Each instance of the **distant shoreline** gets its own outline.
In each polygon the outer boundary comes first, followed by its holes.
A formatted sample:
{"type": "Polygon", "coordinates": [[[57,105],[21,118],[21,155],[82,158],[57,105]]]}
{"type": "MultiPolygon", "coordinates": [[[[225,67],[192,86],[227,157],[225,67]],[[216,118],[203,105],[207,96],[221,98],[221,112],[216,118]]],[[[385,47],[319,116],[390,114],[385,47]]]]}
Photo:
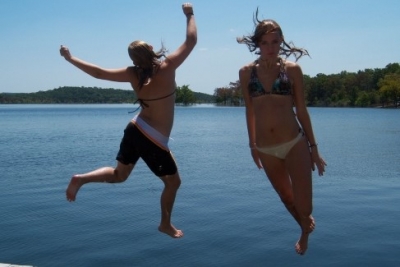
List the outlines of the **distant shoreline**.
{"type": "MultiPolygon", "coordinates": [[[[74,105],[79,106],[93,106],[97,105],[98,106],[102,105],[104,106],[108,105],[133,106],[139,106],[138,104],[128,103],[0,103],[0,106],[9,106],[13,105],[18,106],[29,106],[27,105],[36,106],[51,106],[49,105],[58,106],[70,106],[74,105]]],[[[400,105],[396,107],[397,106],[391,105],[383,106],[378,106],[359,107],[341,106],[306,106],[309,108],[335,108],[342,109],[340,108],[357,109],[364,109],[368,108],[373,109],[400,109],[400,105]]],[[[223,105],[216,103],[195,103],[188,105],[184,105],[176,102],[175,107],[186,107],[205,106],[222,107],[220,108],[227,107],[231,107],[244,108],[244,105],[236,106],[238,105],[223,105]]]]}

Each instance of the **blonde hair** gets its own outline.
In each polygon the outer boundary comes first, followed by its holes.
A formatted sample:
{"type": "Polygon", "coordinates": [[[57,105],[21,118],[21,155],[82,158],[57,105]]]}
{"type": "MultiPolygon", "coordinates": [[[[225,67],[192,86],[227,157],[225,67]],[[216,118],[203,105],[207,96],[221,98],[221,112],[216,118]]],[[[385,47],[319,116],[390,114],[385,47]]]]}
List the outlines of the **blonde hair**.
{"type": "Polygon", "coordinates": [[[135,66],[136,72],[138,76],[139,82],[139,89],[143,87],[145,81],[152,77],[157,71],[160,64],[159,59],[166,56],[165,55],[167,51],[162,44],[162,46],[160,50],[155,53],[150,45],[143,41],[138,40],[131,43],[128,47],[128,53],[135,66]]]}
{"type": "Polygon", "coordinates": [[[253,20],[255,27],[254,33],[252,35],[240,37],[237,38],[237,42],[241,44],[246,44],[251,52],[255,52],[255,54],[261,54],[257,49],[259,48],[259,44],[263,36],[264,35],[270,33],[278,33],[282,39],[282,43],[280,48],[279,55],[284,55],[286,58],[292,55],[296,58],[296,61],[304,55],[309,55],[308,51],[302,48],[295,47],[292,42],[288,43],[284,40],[283,32],[279,24],[275,21],[271,19],[265,19],[260,21],[258,18],[258,8],[253,16],[253,20]]]}

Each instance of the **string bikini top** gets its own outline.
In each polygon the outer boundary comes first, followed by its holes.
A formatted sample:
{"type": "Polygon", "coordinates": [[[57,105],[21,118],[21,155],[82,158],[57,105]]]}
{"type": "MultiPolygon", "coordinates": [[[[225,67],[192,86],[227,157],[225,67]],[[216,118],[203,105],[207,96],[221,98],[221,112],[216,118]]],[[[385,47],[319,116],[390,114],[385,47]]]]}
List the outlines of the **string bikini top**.
{"type": "Polygon", "coordinates": [[[280,57],[280,70],[278,76],[274,82],[270,91],[266,91],[259,80],[257,74],[256,65],[258,62],[258,60],[255,61],[251,71],[251,75],[250,80],[248,86],[249,93],[251,97],[258,97],[258,96],[274,94],[281,95],[292,95],[292,88],[291,83],[287,75],[284,64],[282,59],[280,57]]]}
{"type": "Polygon", "coordinates": [[[138,98],[134,103],[134,104],[139,103],[139,107],[133,111],[128,113],[132,113],[135,112],[140,108],[145,109],[143,108],[148,108],[149,106],[146,102],[159,100],[167,98],[175,94],[176,90],[176,88],[173,92],[165,96],[157,98],[148,99],[144,99],[138,98]]]}

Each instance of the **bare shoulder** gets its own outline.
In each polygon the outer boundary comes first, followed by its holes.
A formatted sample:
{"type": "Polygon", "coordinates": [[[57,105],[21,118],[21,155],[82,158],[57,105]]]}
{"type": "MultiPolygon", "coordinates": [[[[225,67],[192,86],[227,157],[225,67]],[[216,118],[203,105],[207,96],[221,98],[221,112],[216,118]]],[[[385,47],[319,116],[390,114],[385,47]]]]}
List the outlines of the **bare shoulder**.
{"type": "Polygon", "coordinates": [[[137,76],[137,71],[135,66],[130,66],[126,68],[126,71],[132,79],[135,79],[137,76]]]}
{"type": "Polygon", "coordinates": [[[126,68],[126,71],[129,77],[129,82],[132,84],[137,84],[138,82],[137,70],[136,67],[132,66],[130,66],[126,68]]]}
{"type": "Polygon", "coordinates": [[[292,61],[286,60],[284,60],[285,66],[286,69],[290,76],[290,74],[296,75],[297,74],[301,74],[302,72],[301,66],[297,63],[292,61]]]}
{"type": "Polygon", "coordinates": [[[128,66],[127,69],[128,72],[134,74],[132,73],[136,73],[136,70],[135,66],[128,66]]]}
{"type": "Polygon", "coordinates": [[[239,69],[239,77],[242,78],[250,77],[250,74],[252,69],[254,65],[254,62],[252,62],[243,66],[239,69]]]}
{"type": "Polygon", "coordinates": [[[159,68],[164,70],[167,69],[175,71],[176,67],[173,57],[172,58],[169,56],[165,56],[165,57],[161,62],[159,68]]]}

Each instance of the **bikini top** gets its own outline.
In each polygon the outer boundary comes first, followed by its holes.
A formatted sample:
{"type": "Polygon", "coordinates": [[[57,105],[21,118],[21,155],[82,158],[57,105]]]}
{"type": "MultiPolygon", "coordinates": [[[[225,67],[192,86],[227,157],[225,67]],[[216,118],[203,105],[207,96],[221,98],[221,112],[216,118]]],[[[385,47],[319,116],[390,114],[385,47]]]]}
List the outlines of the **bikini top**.
{"type": "Polygon", "coordinates": [[[142,99],[138,98],[134,103],[134,104],[139,103],[140,107],[145,108],[150,106],[144,101],[150,102],[148,101],[154,101],[164,99],[169,97],[173,95],[174,93],[175,95],[176,90],[176,88],[173,92],[165,96],[157,98],[149,99],[142,99]]]}
{"type": "Polygon", "coordinates": [[[258,97],[258,96],[274,94],[281,95],[292,95],[292,88],[291,83],[287,75],[283,61],[280,58],[280,71],[278,76],[274,82],[270,91],[266,91],[259,80],[257,74],[256,65],[258,62],[258,60],[255,61],[251,71],[251,75],[250,80],[248,86],[249,93],[251,97],[258,97]]]}
{"type": "Polygon", "coordinates": [[[146,102],[159,100],[167,98],[175,94],[176,90],[176,88],[173,92],[165,96],[157,98],[148,99],[144,99],[138,98],[134,103],[134,104],[139,103],[139,107],[133,111],[132,111],[128,113],[132,113],[136,111],[140,108],[144,109],[145,108],[149,107],[149,106],[146,102]]]}

